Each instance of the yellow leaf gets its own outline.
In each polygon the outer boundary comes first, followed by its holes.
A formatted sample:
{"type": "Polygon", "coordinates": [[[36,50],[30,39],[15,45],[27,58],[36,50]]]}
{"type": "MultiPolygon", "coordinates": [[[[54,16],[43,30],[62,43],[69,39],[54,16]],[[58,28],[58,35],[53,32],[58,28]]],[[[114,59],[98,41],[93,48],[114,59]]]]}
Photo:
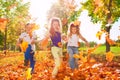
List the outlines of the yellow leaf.
{"type": "Polygon", "coordinates": [[[96,37],[100,40],[103,33],[102,31],[98,31],[96,35],[96,37]]]}
{"type": "Polygon", "coordinates": [[[87,57],[81,57],[81,59],[80,57],[81,61],[85,63],[86,61],[87,63],[87,57]]]}
{"type": "Polygon", "coordinates": [[[62,43],[60,42],[58,42],[58,45],[61,49],[62,47],[62,43]]]}
{"type": "Polygon", "coordinates": [[[114,54],[113,53],[109,51],[109,52],[106,53],[106,59],[109,63],[110,62],[113,60],[114,54]]]}
{"type": "Polygon", "coordinates": [[[24,52],[25,52],[28,46],[28,42],[23,41],[20,45],[20,47],[23,53],[24,52]]]}
{"type": "Polygon", "coordinates": [[[66,76],[65,76],[64,80],[70,80],[70,77],[66,76]]]}
{"type": "Polygon", "coordinates": [[[31,79],[32,77],[31,72],[32,68],[28,68],[26,72],[26,76],[27,80],[31,79]]]}

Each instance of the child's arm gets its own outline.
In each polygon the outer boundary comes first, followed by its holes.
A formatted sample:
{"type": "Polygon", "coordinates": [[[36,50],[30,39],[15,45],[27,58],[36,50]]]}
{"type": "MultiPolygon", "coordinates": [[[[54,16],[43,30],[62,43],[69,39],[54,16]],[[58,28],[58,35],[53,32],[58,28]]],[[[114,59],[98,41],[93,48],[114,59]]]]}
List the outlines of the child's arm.
{"type": "Polygon", "coordinates": [[[62,35],[61,38],[62,36],[62,42],[67,43],[68,41],[68,39],[66,35],[62,35]]]}
{"type": "Polygon", "coordinates": [[[80,34],[79,33],[79,38],[85,42],[87,44],[85,45],[89,47],[89,44],[87,40],[80,34]]]}

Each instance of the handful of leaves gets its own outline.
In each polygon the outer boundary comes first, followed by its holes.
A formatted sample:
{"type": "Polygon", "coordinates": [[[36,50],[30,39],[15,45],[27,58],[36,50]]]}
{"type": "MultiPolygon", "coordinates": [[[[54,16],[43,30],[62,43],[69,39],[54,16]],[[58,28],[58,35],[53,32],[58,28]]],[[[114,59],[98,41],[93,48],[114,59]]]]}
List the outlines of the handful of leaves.
{"type": "Polygon", "coordinates": [[[24,52],[25,52],[28,46],[28,42],[22,41],[20,45],[21,51],[24,52]]]}

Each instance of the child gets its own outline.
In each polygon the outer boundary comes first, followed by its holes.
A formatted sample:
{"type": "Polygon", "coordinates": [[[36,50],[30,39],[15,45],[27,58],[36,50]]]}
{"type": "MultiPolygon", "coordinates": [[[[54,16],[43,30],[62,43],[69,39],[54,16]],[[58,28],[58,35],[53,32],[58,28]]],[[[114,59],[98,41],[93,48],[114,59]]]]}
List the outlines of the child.
{"type": "Polygon", "coordinates": [[[20,34],[18,44],[21,45],[21,48],[24,53],[24,59],[25,57],[24,61],[24,65],[27,66],[28,66],[28,62],[30,61],[30,66],[32,69],[31,73],[33,73],[34,69],[35,62],[34,57],[34,55],[35,51],[34,53],[35,49],[35,45],[34,42],[35,44],[36,35],[32,33],[32,27],[30,23],[29,23],[25,25],[25,32],[21,33],[21,36],[20,34]]]}
{"type": "Polygon", "coordinates": [[[78,46],[79,39],[83,40],[86,44],[88,47],[89,45],[86,39],[80,34],[79,30],[80,22],[77,26],[75,23],[71,23],[70,26],[70,31],[68,35],[68,39],[67,48],[69,55],[69,64],[72,70],[73,69],[74,69],[78,67],[77,62],[77,58],[76,60],[73,56],[74,54],[78,54],[79,53],[78,50],[79,44],[78,46]]]}
{"type": "Polygon", "coordinates": [[[52,18],[51,20],[49,34],[50,32],[50,36],[52,43],[51,51],[54,58],[55,64],[55,66],[52,73],[52,77],[55,78],[58,72],[58,70],[61,64],[62,60],[62,55],[63,57],[62,53],[62,49],[61,36],[61,23],[60,19],[56,18],[52,18]]]}

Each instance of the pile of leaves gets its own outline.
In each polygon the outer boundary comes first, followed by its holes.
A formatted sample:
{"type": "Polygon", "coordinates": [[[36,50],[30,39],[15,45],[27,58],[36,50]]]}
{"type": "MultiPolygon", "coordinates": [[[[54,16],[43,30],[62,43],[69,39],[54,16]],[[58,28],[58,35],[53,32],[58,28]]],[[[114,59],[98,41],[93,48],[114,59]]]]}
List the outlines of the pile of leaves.
{"type": "MultiPolygon", "coordinates": [[[[32,78],[29,80],[120,80],[120,63],[118,62],[110,61],[112,62],[107,61],[101,62],[96,62],[96,60],[92,58],[89,59],[89,61],[85,61],[83,62],[80,58],[78,62],[79,66],[77,69],[73,70],[71,70],[68,64],[68,56],[67,52],[64,56],[63,62],[60,67],[59,71],[55,79],[52,79],[51,74],[54,67],[54,62],[53,58],[51,54],[51,52],[46,51],[42,51],[40,52],[36,52],[36,56],[35,54],[36,59],[35,72],[36,73],[32,74],[32,78]]],[[[26,80],[26,72],[27,68],[23,66],[23,53],[8,53],[6,56],[1,53],[0,54],[0,80],[26,80]]]]}

